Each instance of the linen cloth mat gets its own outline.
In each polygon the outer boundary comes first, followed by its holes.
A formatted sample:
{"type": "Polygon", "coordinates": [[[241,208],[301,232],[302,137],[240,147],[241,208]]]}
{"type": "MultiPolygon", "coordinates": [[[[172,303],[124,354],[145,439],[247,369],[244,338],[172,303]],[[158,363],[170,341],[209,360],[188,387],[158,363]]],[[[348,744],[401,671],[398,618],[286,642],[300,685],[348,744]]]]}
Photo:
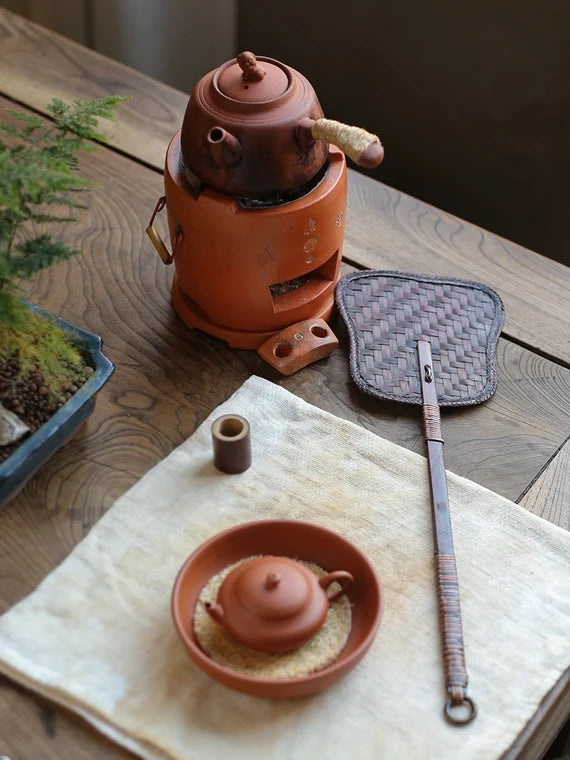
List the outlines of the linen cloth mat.
{"type": "Polygon", "coordinates": [[[0,618],[0,671],[79,713],[105,733],[144,758],[188,760],[275,758],[280,760],[418,758],[496,758],[509,747],[568,664],[569,605],[568,534],[488,490],[450,472],[449,491],[461,595],[469,689],[479,708],[478,718],[466,728],[450,727],[442,719],[444,692],[433,562],[433,543],[426,459],[308,404],[274,384],[253,376],[206,420],[191,437],[122,496],[61,565],[33,593],[0,618]],[[384,586],[386,614],[369,653],[347,677],[320,694],[298,699],[272,701],[236,693],[213,681],[191,662],[176,634],[170,615],[170,593],[177,571],[191,551],[210,536],[237,523],[278,517],[321,523],[352,541],[374,562],[384,586]],[[211,421],[223,413],[241,414],[251,422],[254,463],[244,474],[229,476],[218,472],[212,464],[211,421]]]}

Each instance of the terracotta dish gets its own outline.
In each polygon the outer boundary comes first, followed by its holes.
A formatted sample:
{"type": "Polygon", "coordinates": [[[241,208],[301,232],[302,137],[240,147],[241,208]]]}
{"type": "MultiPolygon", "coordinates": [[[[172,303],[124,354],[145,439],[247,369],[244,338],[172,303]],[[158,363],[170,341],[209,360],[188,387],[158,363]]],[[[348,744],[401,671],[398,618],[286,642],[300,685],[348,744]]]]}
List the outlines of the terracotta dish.
{"type": "Polygon", "coordinates": [[[172,613],[177,630],[193,661],[212,678],[233,689],[260,697],[281,698],[303,696],[322,691],[347,674],[363,657],[371,645],[381,620],[383,609],[383,596],[380,581],[374,568],[364,555],[352,544],[342,537],[322,527],[298,521],[280,520],[268,520],[242,524],[214,536],[203,544],[186,560],[175,581],[172,596],[172,613]],[[200,649],[193,631],[194,610],[201,590],[212,577],[226,567],[248,557],[266,554],[313,562],[330,571],[341,567],[355,579],[346,593],[352,605],[352,628],[345,648],[332,664],[307,676],[285,680],[263,680],[247,676],[217,664],[200,649]]]}

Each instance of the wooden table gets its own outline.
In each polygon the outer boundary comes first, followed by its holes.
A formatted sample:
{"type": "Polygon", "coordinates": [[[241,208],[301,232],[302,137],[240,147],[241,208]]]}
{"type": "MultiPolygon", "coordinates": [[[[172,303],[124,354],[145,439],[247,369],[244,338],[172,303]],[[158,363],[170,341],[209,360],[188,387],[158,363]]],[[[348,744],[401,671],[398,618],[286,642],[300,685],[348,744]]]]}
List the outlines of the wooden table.
{"type": "MultiPolygon", "coordinates": [[[[55,456],[0,515],[1,611],[5,610],[28,594],[70,551],[120,495],[192,433],[197,426],[252,373],[266,377],[316,405],[422,454],[423,442],[416,411],[360,395],[349,379],[346,336],[339,322],[334,325],[342,346],[330,357],[286,379],[274,373],[254,352],[231,350],[218,340],[183,327],[170,306],[171,269],[162,265],[143,231],[162,188],[162,168],[167,143],[181,124],[188,96],[4,11],[0,11],[0,106],[24,107],[43,114],[52,96],[66,100],[115,94],[132,95],[132,100],[121,108],[117,125],[106,128],[110,145],[82,158],[81,171],[98,184],[87,200],[89,208],[57,232],[84,253],[43,272],[25,287],[28,297],[50,311],[103,336],[107,356],[117,365],[115,375],[99,395],[95,412],[78,436],[55,456]]],[[[568,342],[569,270],[563,266],[351,170],[343,269],[389,269],[454,276],[485,282],[501,293],[506,309],[505,327],[498,346],[498,388],[494,397],[482,406],[444,411],[447,467],[503,495],[558,525],[570,527],[569,455],[570,347],[568,342]]],[[[15,760],[114,759],[131,757],[71,714],[4,680],[1,684],[0,751],[15,760]]],[[[540,758],[570,713],[569,673],[560,679],[505,757],[540,758]]]]}

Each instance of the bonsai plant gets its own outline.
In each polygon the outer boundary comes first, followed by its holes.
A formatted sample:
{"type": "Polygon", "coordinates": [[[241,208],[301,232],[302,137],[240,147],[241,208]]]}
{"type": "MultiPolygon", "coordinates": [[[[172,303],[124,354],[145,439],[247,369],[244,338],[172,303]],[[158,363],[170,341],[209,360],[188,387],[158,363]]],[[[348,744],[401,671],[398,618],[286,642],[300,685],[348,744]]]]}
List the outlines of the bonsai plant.
{"type": "Polygon", "coordinates": [[[18,282],[57,261],[69,257],[79,251],[45,233],[33,235],[33,225],[69,221],[75,209],[85,208],[77,195],[93,184],[78,174],[78,151],[96,149],[93,140],[105,140],[95,129],[99,118],[112,119],[115,108],[124,98],[113,96],[89,101],[75,101],[70,106],[55,98],[48,107],[51,122],[35,115],[13,110],[11,123],[0,123],[0,416],[4,421],[4,433],[0,440],[0,464],[11,455],[24,438],[17,440],[21,434],[38,430],[85,382],[94,372],[93,361],[86,359],[86,352],[70,335],[69,326],[64,329],[52,318],[22,300],[18,282]]]}

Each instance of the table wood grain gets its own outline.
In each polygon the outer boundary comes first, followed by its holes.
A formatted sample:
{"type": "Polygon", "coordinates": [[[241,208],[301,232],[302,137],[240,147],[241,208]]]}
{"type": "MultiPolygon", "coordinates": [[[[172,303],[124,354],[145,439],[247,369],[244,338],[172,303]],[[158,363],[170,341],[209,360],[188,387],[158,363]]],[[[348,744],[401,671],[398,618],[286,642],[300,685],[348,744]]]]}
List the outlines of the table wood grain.
{"type": "MultiPolygon", "coordinates": [[[[345,257],[361,267],[448,275],[485,282],[498,290],[506,306],[505,336],[568,365],[570,361],[570,345],[568,338],[570,291],[566,267],[485,230],[373,180],[360,173],[349,170],[349,214],[347,218],[345,257]]],[[[50,98],[102,97],[111,94],[133,95],[132,101],[122,108],[120,122],[114,126],[103,125],[102,129],[113,145],[128,155],[162,171],[164,163],[165,146],[180,127],[188,96],[17,16],[0,10],[0,92],[45,114],[50,98]]]]}
{"type": "MultiPolygon", "coordinates": [[[[0,111],[22,104],[43,114],[51,97],[93,97],[116,93],[136,96],[120,110],[118,125],[109,131],[110,146],[82,158],[81,171],[98,184],[88,197],[88,208],[57,231],[83,253],[43,272],[25,286],[26,295],[49,310],[104,337],[104,351],[116,365],[115,375],[99,394],[95,411],[78,435],[37,474],[18,497],[0,513],[0,612],[26,596],[73,548],[121,494],[193,432],[214,408],[228,397],[252,374],[263,376],[316,405],[423,455],[421,424],[417,409],[385,403],[361,394],[349,380],[346,330],[339,319],[333,325],[342,345],[330,357],[288,378],[281,377],[253,352],[233,350],[212,337],[185,328],[170,305],[171,268],[162,265],[143,232],[162,186],[161,166],[168,141],[181,122],[187,96],[4,11],[0,13],[0,111]]],[[[505,301],[507,320],[497,353],[499,383],[495,396],[481,406],[443,411],[447,468],[474,480],[565,528],[570,523],[570,501],[568,497],[570,377],[568,366],[568,269],[352,171],[343,272],[356,268],[395,269],[466,277],[494,285],[505,301]]],[[[129,757],[74,716],[4,679],[0,684],[0,750],[15,760],[62,757],[94,759],[129,757]]],[[[508,754],[509,758],[539,759],[570,712],[568,675],[559,680],[508,754]]]]}

